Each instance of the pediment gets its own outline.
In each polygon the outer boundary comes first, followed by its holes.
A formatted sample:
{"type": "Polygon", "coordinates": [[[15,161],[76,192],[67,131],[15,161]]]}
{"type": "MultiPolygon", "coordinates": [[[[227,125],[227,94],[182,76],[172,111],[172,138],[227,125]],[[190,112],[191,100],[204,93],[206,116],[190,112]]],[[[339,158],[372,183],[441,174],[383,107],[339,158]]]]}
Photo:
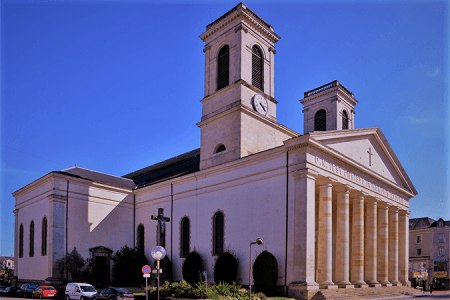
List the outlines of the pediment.
{"type": "Polygon", "coordinates": [[[311,138],[336,151],[358,164],[363,168],[368,169],[387,180],[390,181],[416,195],[417,193],[413,185],[393,151],[379,128],[368,128],[366,129],[340,130],[333,131],[315,132],[310,133],[311,138]]]}

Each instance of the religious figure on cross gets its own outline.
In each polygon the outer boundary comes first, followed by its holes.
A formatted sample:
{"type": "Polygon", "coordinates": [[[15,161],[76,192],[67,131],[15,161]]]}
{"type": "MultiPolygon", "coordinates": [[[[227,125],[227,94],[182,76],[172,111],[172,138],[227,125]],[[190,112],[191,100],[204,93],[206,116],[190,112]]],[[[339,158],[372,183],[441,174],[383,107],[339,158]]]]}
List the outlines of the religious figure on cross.
{"type": "Polygon", "coordinates": [[[162,208],[158,208],[158,214],[157,216],[153,215],[151,217],[152,220],[157,220],[159,224],[159,235],[160,233],[159,242],[159,246],[161,246],[165,248],[165,222],[170,222],[170,218],[166,217],[164,217],[164,209],[162,208]]]}

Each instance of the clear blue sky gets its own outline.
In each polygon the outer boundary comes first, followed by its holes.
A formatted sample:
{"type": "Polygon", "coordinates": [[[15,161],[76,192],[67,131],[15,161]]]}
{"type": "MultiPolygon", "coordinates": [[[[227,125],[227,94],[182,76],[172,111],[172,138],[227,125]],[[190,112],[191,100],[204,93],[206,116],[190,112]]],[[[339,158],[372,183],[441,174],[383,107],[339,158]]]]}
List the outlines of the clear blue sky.
{"type": "MultiPolygon", "coordinates": [[[[206,26],[236,5],[237,1],[146,1],[55,0],[2,0],[1,5],[1,71],[0,142],[1,222],[0,255],[13,255],[14,201],[13,192],[52,171],[66,169],[76,164],[80,167],[120,176],[200,147],[200,130],[195,124],[200,121],[204,84],[204,45],[198,36],[205,31],[206,26]]],[[[272,1],[245,1],[245,3],[256,13],[274,27],[281,40],[276,44],[275,69],[275,97],[278,102],[277,115],[279,123],[303,134],[302,98],[304,92],[337,79],[354,94],[359,103],[356,107],[355,128],[380,127],[419,193],[410,203],[411,217],[450,218],[449,207],[449,48],[449,1],[272,1]]]]}

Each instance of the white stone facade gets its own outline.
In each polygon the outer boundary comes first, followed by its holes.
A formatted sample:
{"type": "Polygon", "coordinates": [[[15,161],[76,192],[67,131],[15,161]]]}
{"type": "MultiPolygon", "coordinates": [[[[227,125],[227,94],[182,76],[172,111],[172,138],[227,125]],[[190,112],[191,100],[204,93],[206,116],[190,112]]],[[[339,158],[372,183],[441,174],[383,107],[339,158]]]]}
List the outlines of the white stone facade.
{"type": "Polygon", "coordinates": [[[238,284],[248,285],[249,242],[259,238],[264,239],[264,246],[252,248],[256,255],[266,249],[278,260],[278,285],[288,287],[290,297],[306,298],[319,288],[365,288],[371,286],[408,285],[408,255],[408,229],[409,201],[417,192],[379,128],[354,129],[354,106],[358,103],[347,89],[336,81],[306,93],[301,101],[305,106],[305,134],[301,135],[277,123],[274,93],[274,45],[279,39],[272,27],[241,3],[216,21],[200,36],[205,42],[205,97],[202,101],[201,140],[200,149],[120,178],[75,167],[61,172],[53,172],[14,193],[16,200],[16,276],[21,280],[43,280],[48,277],[62,277],[54,262],[76,246],[84,258],[90,256],[89,249],[100,246],[116,251],[125,245],[137,245],[138,225],[144,225],[145,256],[152,262],[150,251],[157,243],[157,222],[149,218],[161,208],[170,220],[166,225],[166,249],[173,266],[174,280],[181,280],[184,257],[181,252],[181,220],[186,217],[190,220],[189,249],[199,251],[208,274],[213,274],[215,260],[214,245],[214,216],[218,211],[224,214],[224,248],[239,259],[238,284]],[[32,219],[35,223],[35,249],[39,245],[40,233],[39,224],[45,216],[49,222],[47,255],[43,256],[36,249],[34,257],[29,257],[27,247],[28,228],[32,219]],[[229,85],[217,91],[217,54],[225,44],[229,45],[229,85]],[[252,85],[252,48],[256,43],[263,53],[264,92],[252,85]],[[322,108],[326,110],[326,131],[314,131],[315,113],[322,108]],[[252,101],[257,93],[264,96],[268,105],[267,115],[259,114],[252,101]],[[19,257],[20,224],[24,227],[23,256],[19,257]],[[348,130],[343,130],[342,110],[348,111],[348,130]],[[224,145],[224,151],[217,152],[218,145],[224,145]],[[176,172],[189,169],[184,174],[176,172]]]}

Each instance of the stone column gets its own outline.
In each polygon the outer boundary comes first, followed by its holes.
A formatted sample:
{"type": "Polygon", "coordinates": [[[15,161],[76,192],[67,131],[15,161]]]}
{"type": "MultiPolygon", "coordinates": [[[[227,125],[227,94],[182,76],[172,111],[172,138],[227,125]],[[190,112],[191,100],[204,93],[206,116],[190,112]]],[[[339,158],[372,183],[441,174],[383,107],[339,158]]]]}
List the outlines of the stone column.
{"type": "Polygon", "coordinates": [[[353,199],[352,229],[352,249],[351,272],[351,280],[353,285],[360,287],[368,287],[364,281],[364,195],[359,195],[353,199]]]}
{"type": "Polygon", "coordinates": [[[289,245],[288,264],[288,282],[292,282],[289,286],[288,293],[289,297],[301,298],[307,295],[313,296],[315,292],[309,290],[316,290],[320,287],[315,281],[315,215],[315,180],[318,173],[309,169],[302,169],[292,173],[294,180],[294,207],[293,220],[289,222],[289,230],[292,230],[293,242],[289,245]],[[289,255],[292,255],[292,259],[290,259],[289,255]]]}
{"type": "Polygon", "coordinates": [[[332,269],[333,265],[332,256],[333,252],[332,245],[332,182],[327,181],[319,186],[319,202],[318,247],[318,280],[320,288],[336,288],[332,280],[332,269]]]}
{"type": "Polygon", "coordinates": [[[378,229],[377,252],[377,261],[378,265],[377,272],[377,279],[382,286],[392,286],[388,280],[388,206],[385,202],[380,202],[378,206],[378,229]]]}
{"type": "Polygon", "coordinates": [[[336,259],[335,266],[336,264],[335,280],[337,285],[341,288],[352,288],[353,286],[349,280],[349,269],[350,265],[349,256],[349,237],[350,233],[349,224],[349,190],[339,190],[337,197],[336,236],[336,259]]]}
{"type": "Polygon", "coordinates": [[[392,205],[389,209],[389,244],[388,248],[389,254],[388,279],[393,286],[401,286],[401,284],[398,280],[398,208],[392,205]]]}
{"type": "Polygon", "coordinates": [[[411,281],[410,283],[408,274],[409,262],[409,217],[410,211],[400,210],[399,215],[399,225],[398,227],[399,231],[398,235],[399,239],[399,249],[398,253],[399,259],[399,281],[405,286],[411,286],[411,281]]]}
{"type": "Polygon", "coordinates": [[[365,234],[365,280],[367,284],[371,287],[380,287],[381,285],[377,280],[377,200],[370,200],[366,201],[365,207],[366,211],[365,234]]]}

